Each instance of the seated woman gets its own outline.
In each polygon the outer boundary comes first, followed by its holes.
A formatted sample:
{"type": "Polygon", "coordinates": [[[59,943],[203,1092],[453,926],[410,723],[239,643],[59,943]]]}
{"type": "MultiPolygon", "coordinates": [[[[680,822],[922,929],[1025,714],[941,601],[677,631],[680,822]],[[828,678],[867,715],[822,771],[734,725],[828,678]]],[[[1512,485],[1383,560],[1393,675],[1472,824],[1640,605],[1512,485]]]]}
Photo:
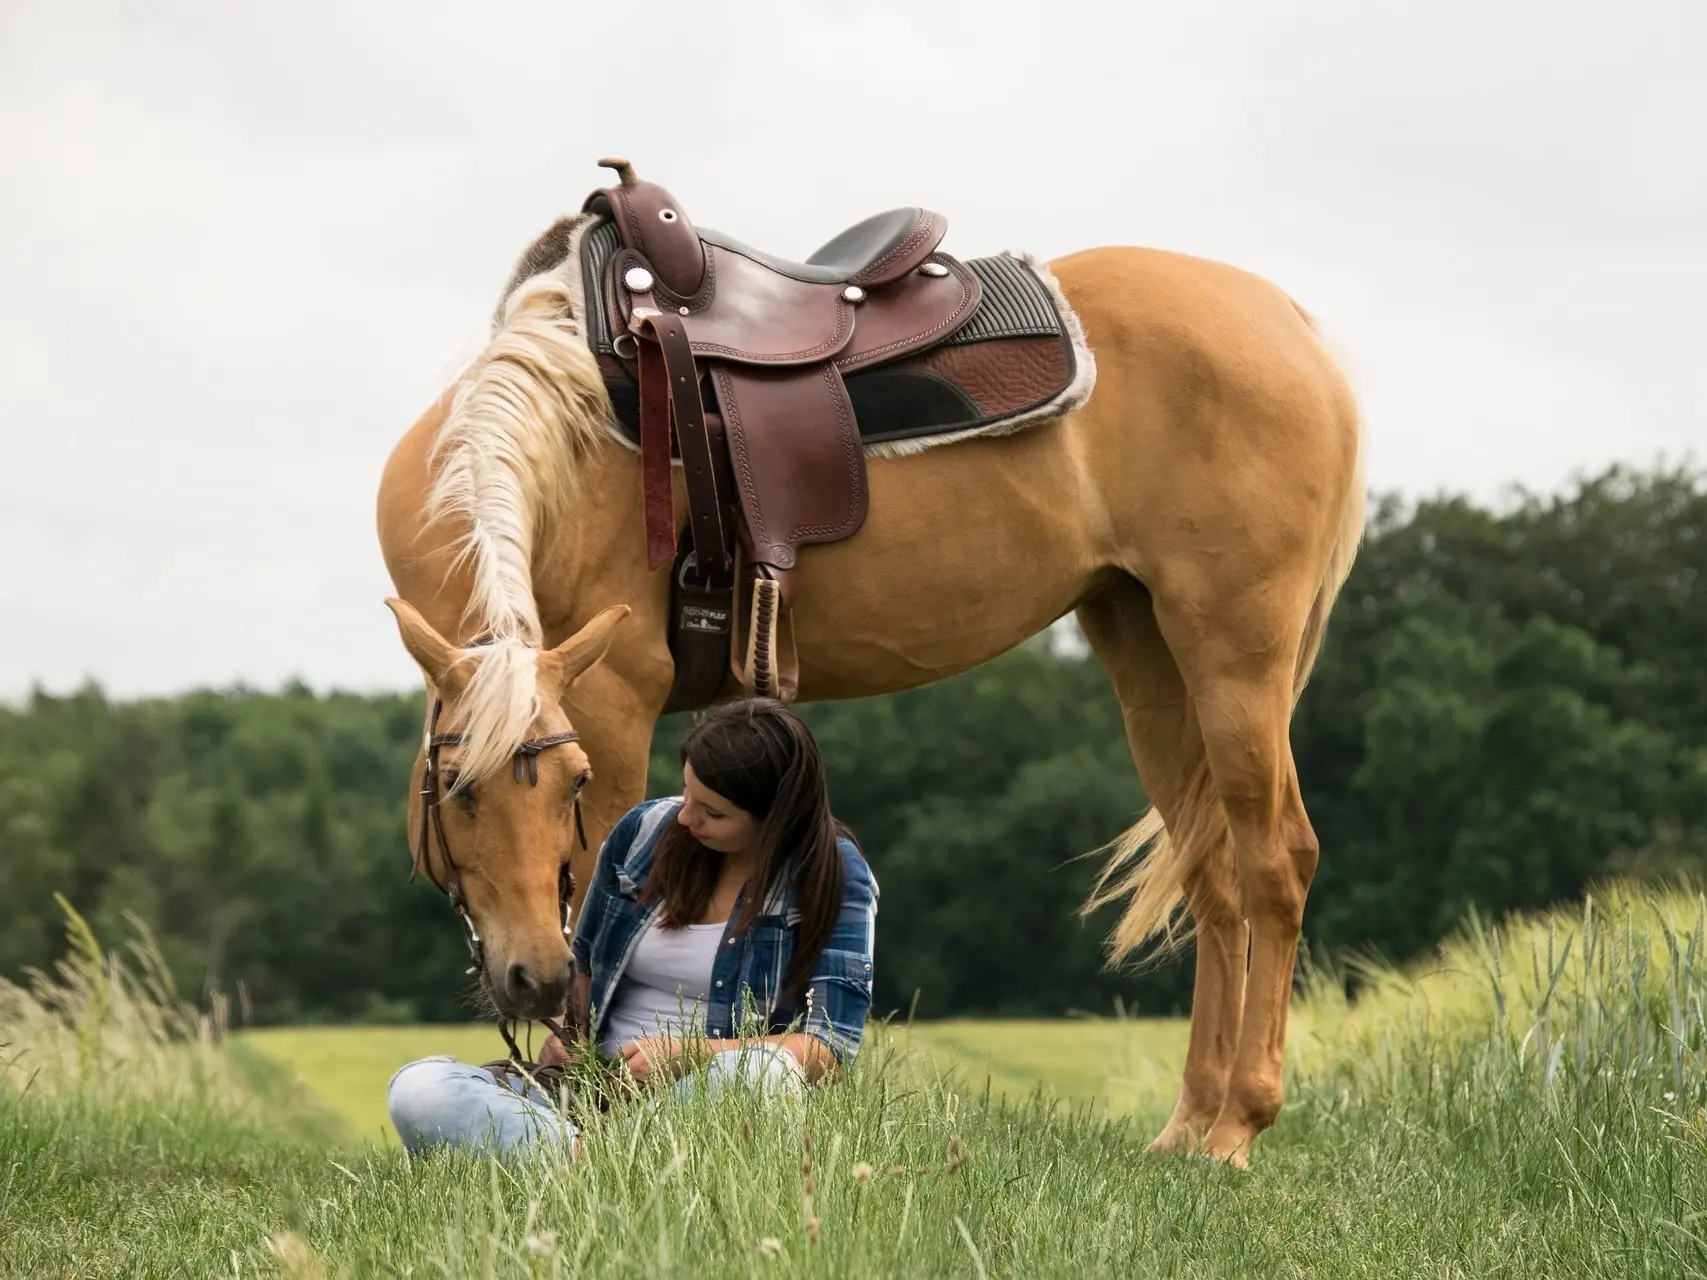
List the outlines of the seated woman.
{"type": "MultiPolygon", "coordinates": [[[[709,1088],[741,1078],[769,1091],[790,1090],[823,1078],[853,1059],[859,1048],[871,1000],[877,885],[851,834],[831,814],[822,759],[809,729],[783,703],[747,698],[710,711],[682,744],[683,794],[640,804],[619,821],[602,848],[574,932],[573,1012],[584,1035],[640,1082],[671,1081],[683,1092],[701,1071],[709,1088]],[[763,1029],[739,1025],[748,1003],[766,1018],[763,1029]]],[[[441,1056],[410,1063],[394,1074],[387,1099],[391,1119],[406,1147],[415,1152],[437,1143],[510,1152],[547,1144],[576,1145],[576,1127],[537,1085],[441,1056]]],[[[552,1038],[541,1055],[541,1065],[562,1061],[570,1051],[552,1038]]]]}

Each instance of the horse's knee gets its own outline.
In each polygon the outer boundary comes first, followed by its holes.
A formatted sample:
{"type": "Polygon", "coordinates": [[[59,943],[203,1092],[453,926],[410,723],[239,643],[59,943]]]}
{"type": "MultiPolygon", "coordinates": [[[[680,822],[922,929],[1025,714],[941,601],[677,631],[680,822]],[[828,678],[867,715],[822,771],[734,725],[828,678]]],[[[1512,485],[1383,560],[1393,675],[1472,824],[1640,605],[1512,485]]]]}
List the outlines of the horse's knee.
{"type": "Polygon", "coordinates": [[[1319,864],[1320,850],[1319,840],[1304,814],[1300,810],[1295,813],[1288,813],[1282,825],[1282,840],[1290,856],[1294,872],[1302,889],[1307,892],[1319,864]]]}
{"type": "Polygon", "coordinates": [[[1294,799],[1282,805],[1277,815],[1270,809],[1266,820],[1254,819],[1243,823],[1243,839],[1237,842],[1238,885],[1246,918],[1264,917],[1301,927],[1305,901],[1319,861],[1320,844],[1300,804],[1294,799]]]}
{"type": "Polygon", "coordinates": [[[1240,857],[1239,880],[1246,918],[1251,921],[1262,920],[1273,921],[1292,928],[1301,928],[1309,880],[1302,876],[1292,851],[1271,843],[1261,848],[1247,853],[1240,857]]]}

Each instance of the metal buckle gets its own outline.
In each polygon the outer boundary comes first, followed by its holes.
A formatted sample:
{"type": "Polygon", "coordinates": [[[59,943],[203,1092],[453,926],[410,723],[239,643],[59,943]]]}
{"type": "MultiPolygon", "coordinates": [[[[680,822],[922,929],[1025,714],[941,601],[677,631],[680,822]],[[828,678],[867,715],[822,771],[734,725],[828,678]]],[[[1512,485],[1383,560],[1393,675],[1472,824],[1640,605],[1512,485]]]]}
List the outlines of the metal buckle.
{"type": "Polygon", "coordinates": [[[679,566],[676,577],[676,586],[682,590],[695,589],[707,590],[722,589],[710,576],[699,575],[695,550],[690,549],[679,566]],[[690,575],[694,581],[689,581],[690,575]]]}

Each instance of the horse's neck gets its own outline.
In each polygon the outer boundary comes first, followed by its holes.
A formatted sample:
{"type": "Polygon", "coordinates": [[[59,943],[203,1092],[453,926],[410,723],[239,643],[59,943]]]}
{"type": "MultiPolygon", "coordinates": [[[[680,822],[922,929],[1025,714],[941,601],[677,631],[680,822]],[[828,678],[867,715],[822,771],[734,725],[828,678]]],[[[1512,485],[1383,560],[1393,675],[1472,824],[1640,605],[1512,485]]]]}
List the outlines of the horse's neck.
{"type": "Polygon", "coordinates": [[[552,646],[573,633],[604,608],[613,603],[635,603],[632,597],[646,590],[645,548],[639,455],[612,441],[592,449],[581,459],[573,498],[565,509],[552,514],[545,522],[533,556],[533,586],[546,646],[552,646]]]}

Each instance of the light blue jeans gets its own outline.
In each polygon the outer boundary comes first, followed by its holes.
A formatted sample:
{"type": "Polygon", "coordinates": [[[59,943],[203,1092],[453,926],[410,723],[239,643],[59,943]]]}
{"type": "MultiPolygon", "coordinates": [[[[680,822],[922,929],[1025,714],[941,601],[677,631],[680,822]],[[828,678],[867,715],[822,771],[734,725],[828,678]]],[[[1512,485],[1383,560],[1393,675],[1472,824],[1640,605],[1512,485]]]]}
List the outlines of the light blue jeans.
{"type": "MultiPolygon", "coordinates": [[[[459,1062],[448,1055],[416,1060],[399,1069],[391,1079],[387,1098],[390,1118],[407,1150],[416,1154],[438,1144],[465,1149],[523,1155],[553,1148],[575,1152],[578,1129],[538,1086],[508,1076],[502,1084],[483,1068],[459,1062]]],[[[756,1045],[716,1053],[699,1074],[674,1082],[665,1097],[686,1098],[703,1086],[712,1097],[734,1082],[750,1083],[769,1096],[803,1089],[804,1075],[795,1057],[771,1045],[756,1045]]]]}

